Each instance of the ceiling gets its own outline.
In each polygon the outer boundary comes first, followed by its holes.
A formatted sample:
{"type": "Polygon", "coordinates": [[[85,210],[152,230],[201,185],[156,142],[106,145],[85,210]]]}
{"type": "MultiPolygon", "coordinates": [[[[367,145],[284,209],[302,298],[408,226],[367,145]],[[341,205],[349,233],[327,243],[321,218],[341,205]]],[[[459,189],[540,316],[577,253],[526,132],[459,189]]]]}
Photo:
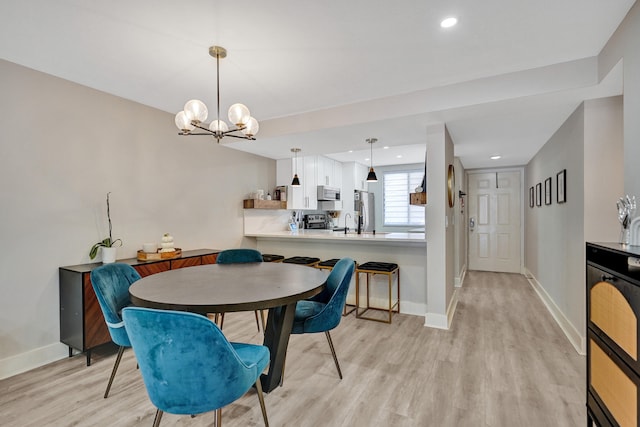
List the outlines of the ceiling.
{"type": "Polygon", "coordinates": [[[409,0],[394,3],[378,0],[328,0],[321,2],[278,0],[270,2],[205,0],[109,0],[22,0],[0,4],[0,58],[175,114],[191,98],[201,99],[215,115],[215,60],[208,55],[208,46],[217,45],[227,48],[228,56],[220,62],[220,92],[222,112],[235,102],[245,103],[261,124],[256,141],[223,140],[225,145],[275,159],[291,157],[290,148],[299,147],[303,154],[325,154],[342,161],[369,162],[369,137],[378,138],[373,154],[373,166],[424,161],[426,127],[445,122],[454,142],[454,151],[467,169],[525,165],[583,100],[622,93],[622,71],[619,65],[602,81],[598,81],[596,57],[636,0],[543,0],[523,2],[508,0],[471,1],[409,0]],[[442,29],[438,22],[448,16],[457,16],[458,26],[442,29]],[[497,161],[488,158],[497,153],[503,156],[497,161]]]}

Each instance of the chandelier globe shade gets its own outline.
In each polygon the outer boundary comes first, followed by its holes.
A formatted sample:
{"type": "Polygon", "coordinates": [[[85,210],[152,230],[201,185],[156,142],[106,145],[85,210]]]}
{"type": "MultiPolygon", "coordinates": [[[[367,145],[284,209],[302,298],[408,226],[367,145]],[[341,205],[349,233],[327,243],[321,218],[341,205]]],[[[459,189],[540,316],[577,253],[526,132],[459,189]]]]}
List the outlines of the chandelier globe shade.
{"type": "Polygon", "coordinates": [[[194,130],[195,128],[196,127],[191,124],[191,120],[189,119],[184,111],[180,111],[175,117],[175,123],[178,129],[183,133],[188,133],[194,130]]]}
{"type": "Polygon", "coordinates": [[[203,102],[199,100],[194,99],[187,102],[184,107],[184,112],[187,118],[192,122],[198,124],[206,121],[208,116],[208,110],[206,106],[203,102]]]}
{"type": "Polygon", "coordinates": [[[216,59],[216,88],[217,92],[216,119],[212,121],[208,126],[205,123],[208,117],[208,108],[202,101],[195,99],[190,100],[185,104],[184,109],[176,114],[175,119],[176,127],[180,130],[179,135],[183,136],[202,135],[213,136],[218,142],[226,136],[243,139],[255,140],[255,136],[259,130],[259,123],[251,114],[249,110],[244,104],[238,103],[232,105],[228,111],[228,116],[229,120],[234,128],[230,128],[227,123],[220,119],[220,59],[226,57],[227,53],[225,48],[218,46],[211,46],[209,49],[209,54],[216,59]],[[194,131],[197,129],[201,131],[194,131]]]}

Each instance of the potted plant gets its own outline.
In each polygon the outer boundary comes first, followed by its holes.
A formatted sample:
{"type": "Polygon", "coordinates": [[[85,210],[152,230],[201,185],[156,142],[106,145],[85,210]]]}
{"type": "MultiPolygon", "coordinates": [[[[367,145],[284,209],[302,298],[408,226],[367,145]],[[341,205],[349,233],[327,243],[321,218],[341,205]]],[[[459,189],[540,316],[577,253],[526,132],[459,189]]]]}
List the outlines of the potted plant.
{"type": "Polygon", "coordinates": [[[115,262],[117,246],[122,246],[122,239],[117,239],[113,240],[112,235],[112,225],[110,217],[110,206],[109,197],[110,193],[108,191],[106,200],[107,206],[107,212],[109,232],[109,236],[101,241],[96,243],[91,247],[89,255],[91,260],[96,257],[99,248],[101,248],[102,258],[103,263],[110,263],[115,262]],[[119,243],[119,245],[115,245],[119,243]]]}

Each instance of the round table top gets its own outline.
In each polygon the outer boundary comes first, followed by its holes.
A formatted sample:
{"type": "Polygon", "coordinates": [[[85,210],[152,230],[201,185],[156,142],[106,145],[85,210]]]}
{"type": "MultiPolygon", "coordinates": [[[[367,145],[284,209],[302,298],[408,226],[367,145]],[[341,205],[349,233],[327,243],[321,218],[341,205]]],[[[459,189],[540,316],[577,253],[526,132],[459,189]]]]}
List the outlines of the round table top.
{"type": "Polygon", "coordinates": [[[147,276],[132,284],[129,289],[132,303],[138,306],[207,313],[260,310],[290,304],[299,300],[308,298],[320,292],[328,275],[327,271],[300,265],[262,262],[264,263],[215,264],[176,269],[147,276]]]}

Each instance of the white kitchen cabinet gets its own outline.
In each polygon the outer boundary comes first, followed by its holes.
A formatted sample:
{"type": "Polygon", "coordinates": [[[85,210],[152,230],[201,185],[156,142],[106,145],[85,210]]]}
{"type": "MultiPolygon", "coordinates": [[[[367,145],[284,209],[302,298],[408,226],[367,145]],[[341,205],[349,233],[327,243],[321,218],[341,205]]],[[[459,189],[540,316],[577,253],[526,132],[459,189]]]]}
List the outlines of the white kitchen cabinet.
{"type": "Polygon", "coordinates": [[[302,209],[317,209],[317,160],[318,156],[305,156],[303,159],[303,173],[304,181],[303,181],[299,174],[301,181],[301,186],[303,189],[303,205],[302,209]]]}
{"type": "Polygon", "coordinates": [[[354,178],[355,188],[353,189],[368,191],[368,184],[366,180],[369,171],[368,167],[359,163],[355,162],[354,171],[355,180],[354,178]]]}
{"type": "Polygon", "coordinates": [[[366,178],[368,174],[369,168],[362,164],[355,162],[342,163],[341,171],[342,169],[341,179],[344,192],[352,192],[355,190],[361,190],[368,191],[368,185],[366,178]]]}
{"type": "MultiPolygon", "coordinates": [[[[342,191],[343,185],[343,168],[342,163],[323,156],[299,156],[297,160],[297,172],[301,183],[301,187],[290,187],[291,181],[296,170],[295,158],[277,160],[276,175],[276,185],[286,185],[288,198],[287,209],[302,209],[313,210],[318,209],[317,196],[317,185],[323,185],[338,188],[342,191]]],[[[364,176],[366,179],[366,170],[364,176]]]]}
{"type": "Polygon", "coordinates": [[[322,156],[318,156],[317,161],[317,185],[322,185],[334,187],[339,187],[342,185],[337,180],[335,174],[335,170],[338,169],[335,165],[336,165],[336,161],[327,157],[322,156]]]}

